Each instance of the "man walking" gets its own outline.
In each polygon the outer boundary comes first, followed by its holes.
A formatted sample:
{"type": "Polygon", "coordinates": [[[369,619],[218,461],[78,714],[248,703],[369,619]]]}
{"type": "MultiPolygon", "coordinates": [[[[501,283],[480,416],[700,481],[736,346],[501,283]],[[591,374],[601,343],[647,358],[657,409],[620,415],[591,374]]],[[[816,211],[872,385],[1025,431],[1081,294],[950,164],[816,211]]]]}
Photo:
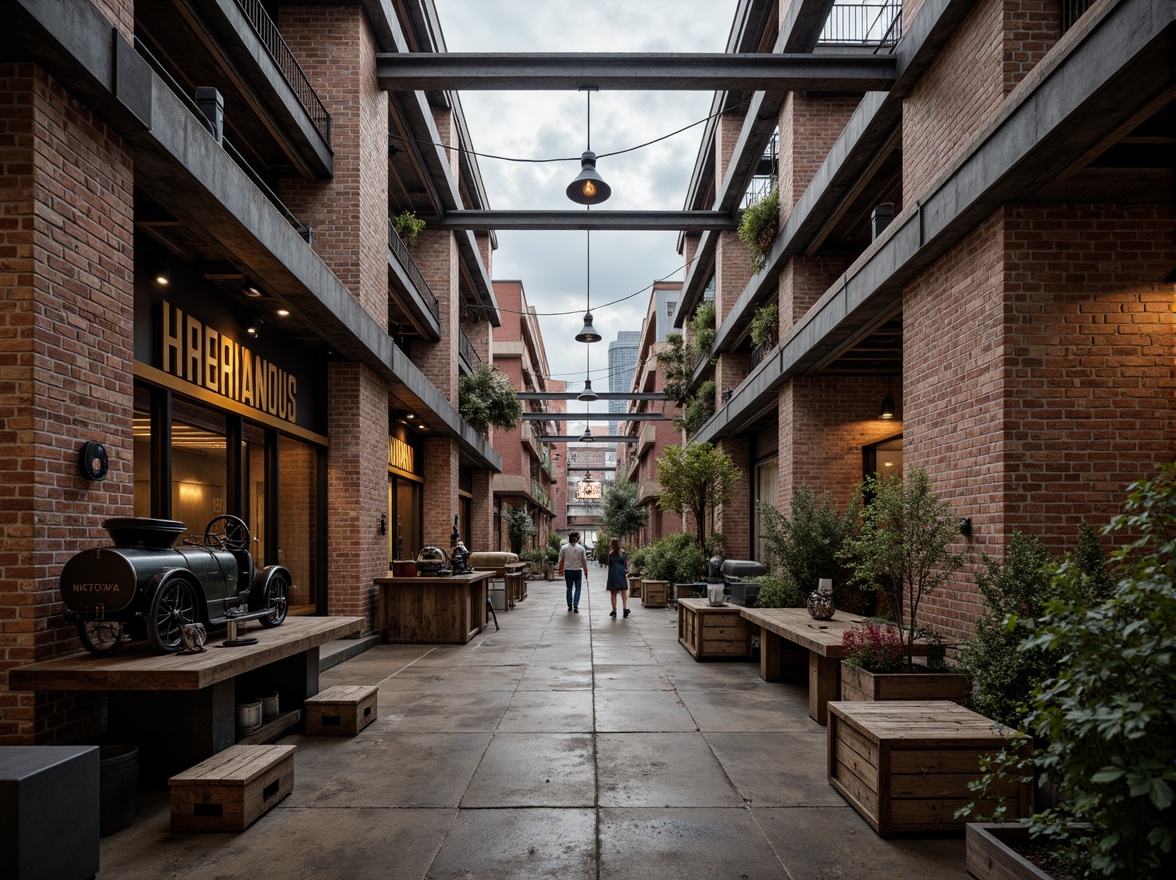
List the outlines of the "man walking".
{"type": "Polygon", "coordinates": [[[557,566],[557,575],[562,575],[565,579],[567,602],[569,612],[578,613],[578,608],[581,592],[582,583],[587,584],[587,556],[583,546],[579,544],[580,535],[577,531],[569,534],[568,542],[562,545],[559,554],[557,566]]]}

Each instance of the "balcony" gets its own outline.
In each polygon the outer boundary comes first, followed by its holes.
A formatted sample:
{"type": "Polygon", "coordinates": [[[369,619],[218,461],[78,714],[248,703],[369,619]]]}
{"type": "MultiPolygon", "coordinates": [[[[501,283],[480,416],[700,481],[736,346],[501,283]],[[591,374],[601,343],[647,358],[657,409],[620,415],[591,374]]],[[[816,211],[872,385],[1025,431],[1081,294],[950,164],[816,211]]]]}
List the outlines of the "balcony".
{"type": "Polygon", "coordinates": [[[662,495],[662,488],[659,480],[649,479],[641,482],[639,489],[639,503],[643,504],[655,501],[662,495]]]}
{"type": "Polygon", "coordinates": [[[842,47],[857,47],[871,49],[876,53],[882,51],[891,52],[901,37],[903,25],[901,0],[880,0],[874,3],[835,3],[818,40],[817,48],[842,47]]]}
{"type": "Polygon", "coordinates": [[[389,266],[389,280],[402,295],[390,308],[390,324],[407,323],[419,335],[428,340],[435,342],[440,339],[440,312],[439,301],[413,259],[407,246],[396,231],[390,218],[388,222],[389,266]]]}
{"type": "Polygon", "coordinates": [[[656,426],[652,424],[645,424],[641,428],[638,438],[637,448],[635,458],[638,460],[645,455],[648,450],[655,445],[656,437],[656,426]]]}
{"type": "Polygon", "coordinates": [[[473,373],[481,366],[482,360],[474,348],[466,334],[459,329],[458,346],[460,361],[460,365],[465,369],[467,373],[473,373]]]}

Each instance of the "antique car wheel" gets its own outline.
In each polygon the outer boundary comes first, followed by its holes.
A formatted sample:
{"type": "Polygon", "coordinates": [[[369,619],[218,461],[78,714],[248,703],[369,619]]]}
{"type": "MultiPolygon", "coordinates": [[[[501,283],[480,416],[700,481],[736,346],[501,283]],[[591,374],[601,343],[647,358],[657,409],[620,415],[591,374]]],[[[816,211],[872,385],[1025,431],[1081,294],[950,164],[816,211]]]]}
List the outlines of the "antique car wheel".
{"type": "Polygon", "coordinates": [[[116,654],[121,648],[124,642],[130,639],[127,628],[122,622],[113,620],[105,621],[78,621],[77,630],[78,637],[84,648],[90,653],[101,656],[110,656],[116,654]]]}
{"type": "Polygon", "coordinates": [[[265,589],[265,599],[267,607],[273,610],[271,615],[259,618],[260,625],[271,628],[278,626],[284,621],[287,615],[289,599],[289,583],[285,575],[281,573],[275,573],[269,580],[265,589]]]}
{"type": "Polygon", "coordinates": [[[167,580],[157,588],[151,600],[146,622],[148,641],[156,651],[170,653],[177,651],[183,644],[183,625],[201,622],[197,612],[198,590],[187,577],[176,576],[167,580]]]}
{"type": "Polygon", "coordinates": [[[215,545],[234,551],[248,550],[251,538],[249,529],[245,522],[238,517],[226,514],[215,517],[207,524],[205,534],[205,545],[215,545]]]}

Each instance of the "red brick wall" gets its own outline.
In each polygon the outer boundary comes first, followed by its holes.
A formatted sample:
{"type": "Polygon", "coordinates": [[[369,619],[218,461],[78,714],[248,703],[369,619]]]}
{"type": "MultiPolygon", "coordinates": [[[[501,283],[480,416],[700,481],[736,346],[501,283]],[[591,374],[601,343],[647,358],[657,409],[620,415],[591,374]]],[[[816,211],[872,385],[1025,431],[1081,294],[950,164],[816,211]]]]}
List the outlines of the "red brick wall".
{"type": "Polygon", "coordinates": [[[778,278],[778,308],[780,320],[780,330],[777,339],[783,339],[837,280],[847,266],[845,259],[813,258],[798,256],[790,259],[778,278]]]}
{"type": "Polygon", "coordinates": [[[380,517],[387,514],[388,399],[384,383],[367,368],[355,363],[331,363],[328,367],[328,416],[332,440],[328,454],[328,509],[331,513],[328,531],[328,614],[362,616],[368,620],[368,629],[374,628],[377,594],[373,579],[387,573],[387,537],[379,532],[380,517]]]}
{"type": "Polygon", "coordinates": [[[1175,228],[1170,208],[1101,206],[1011,207],[999,211],[906,290],[904,304],[906,382],[905,467],[926,467],[936,491],[973,522],[969,564],[948,588],[927,599],[927,622],[960,637],[980,611],[972,577],[981,549],[999,557],[1011,528],[1040,537],[1055,554],[1072,548],[1080,519],[1101,526],[1121,505],[1125,485],[1176,454],[1176,416],[1170,407],[1176,385],[1172,370],[1173,321],[1170,284],[1162,283],[1170,268],[1170,245],[1175,228]]]}
{"type": "Polygon", "coordinates": [[[334,177],[328,181],[287,180],[281,185],[281,195],[291,211],[313,227],[313,249],[381,327],[387,328],[388,171],[387,166],[388,122],[388,96],[378,89],[375,78],[375,47],[361,7],[357,6],[281,7],[280,22],[284,37],[331,116],[334,177]]]}
{"type": "Polygon", "coordinates": [[[787,217],[812,180],[848,120],[860,102],[856,97],[834,98],[829,97],[809,98],[799,93],[789,93],[780,113],[779,191],[782,217],[787,217]]]}
{"type": "Polygon", "coordinates": [[[425,228],[412,247],[413,257],[426,280],[439,300],[441,337],[437,343],[418,343],[413,345],[413,361],[425,376],[454,407],[458,405],[458,369],[459,292],[458,253],[453,233],[449,231],[425,228]]]}
{"type": "Polygon", "coordinates": [[[118,29],[120,33],[128,42],[132,41],[134,29],[134,0],[91,0],[94,6],[118,29]]]}
{"type": "MultiPolygon", "coordinates": [[[[719,508],[714,518],[715,530],[723,535],[725,553],[732,558],[752,559],[750,521],[752,484],[750,479],[743,479],[733,488],[729,500],[719,508]]],[[[717,448],[730,455],[736,466],[746,475],[751,474],[749,445],[751,439],[746,436],[726,438],[717,443],[717,448]]]]}
{"type": "Polygon", "coordinates": [[[101,729],[102,700],[93,696],[8,693],[6,669],[80,650],[73,628],[63,624],[57,581],[62,566],[77,550],[106,540],[100,524],[105,517],[132,514],[133,202],[132,152],[102,122],[33,65],[0,65],[0,216],[0,281],[5,291],[5,307],[0,313],[0,448],[4,453],[0,467],[0,743],[61,742],[101,729]],[[108,450],[111,471],[103,482],[88,482],[78,473],[78,452],[83,440],[100,440],[108,450]]]}
{"type": "Polygon", "coordinates": [[[459,462],[458,447],[456,442],[447,438],[427,437],[424,443],[425,471],[424,544],[448,548],[454,514],[458,512],[459,462]]]}

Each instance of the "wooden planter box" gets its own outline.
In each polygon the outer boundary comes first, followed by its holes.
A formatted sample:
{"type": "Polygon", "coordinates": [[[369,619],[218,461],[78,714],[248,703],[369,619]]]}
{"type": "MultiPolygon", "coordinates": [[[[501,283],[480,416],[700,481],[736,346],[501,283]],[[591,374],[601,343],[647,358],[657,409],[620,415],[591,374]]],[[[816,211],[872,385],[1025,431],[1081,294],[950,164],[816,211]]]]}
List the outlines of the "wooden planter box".
{"type": "Polygon", "coordinates": [[[667,604],[669,581],[642,580],[642,603],[644,607],[665,608],[667,604]]]}
{"type": "MultiPolygon", "coordinates": [[[[1007,747],[1014,732],[994,730],[994,722],[951,701],[889,701],[881,702],[829,702],[828,707],[828,781],[864,817],[879,835],[931,832],[964,832],[966,821],[953,816],[959,808],[976,799],[966,786],[982,775],[979,766],[980,757],[1007,747]]],[[[1014,819],[1029,815],[1031,807],[1031,785],[1013,779],[1003,784],[999,792],[1012,801],[1006,805],[1014,819]]],[[[982,810],[991,810],[996,803],[980,801],[982,810]]]]}
{"type": "Polygon", "coordinates": [[[958,673],[934,673],[930,672],[881,674],[872,673],[842,662],[840,700],[847,701],[923,700],[949,700],[961,704],[969,694],[970,683],[966,676],[958,673]]]}
{"type": "Polygon", "coordinates": [[[968,873],[979,880],[1051,880],[1051,876],[1017,853],[1010,845],[1029,842],[1028,826],[1017,823],[972,823],[966,825],[966,865],[968,873]]]}
{"type": "Polygon", "coordinates": [[[629,592],[631,597],[636,598],[640,598],[642,594],[642,577],[628,577],[629,592]]]}
{"type": "Polygon", "coordinates": [[[751,628],[741,614],[738,606],[711,606],[707,599],[678,599],[678,641],[698,660],[713,658],[740,659],[751,659],[751,628]]]}

